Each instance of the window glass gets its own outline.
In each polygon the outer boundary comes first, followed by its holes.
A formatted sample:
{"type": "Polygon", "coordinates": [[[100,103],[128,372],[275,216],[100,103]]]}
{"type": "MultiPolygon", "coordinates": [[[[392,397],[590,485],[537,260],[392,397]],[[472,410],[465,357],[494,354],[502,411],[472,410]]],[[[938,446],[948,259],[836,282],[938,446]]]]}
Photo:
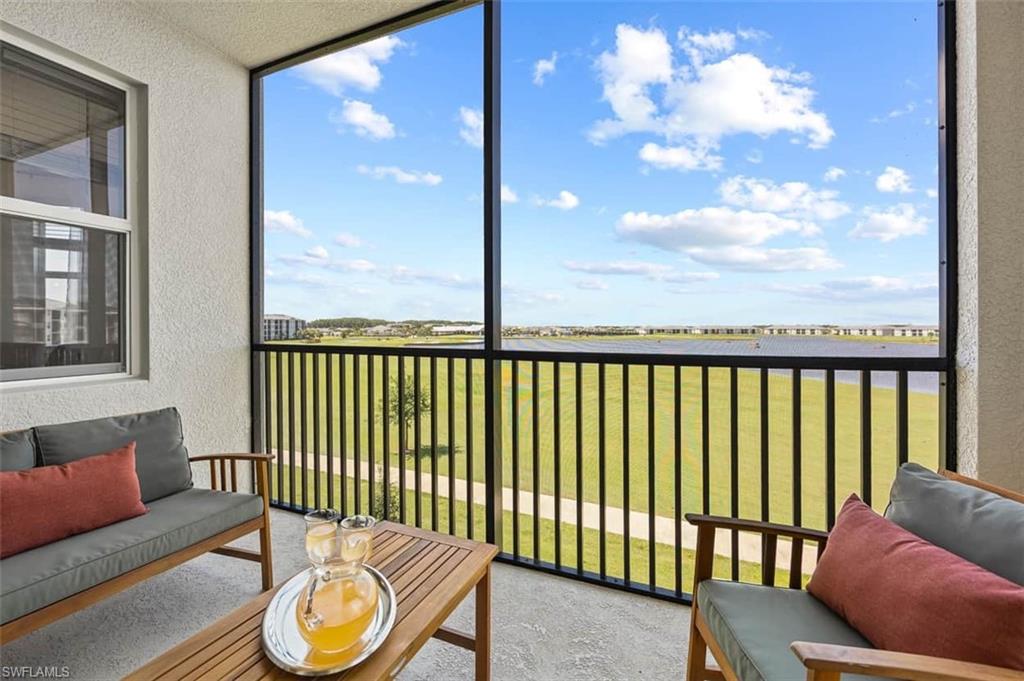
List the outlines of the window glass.
{"type": "Polygon", "coordinates": [[[124,371],[124,271],[125,235],[96,229],[3,215],[0,219],[0,344],[0,372],[5,380],[41,377],[49,373],[65,375],[79,373],[66,367],[82,367],[84,373],[124,371]],[[47,373],[46,367],[64,367],[47,373]]]}
{"type": "Polygon", "coordinates": [[[0,46],[2,73],[0,81],[0,195],[122,218],[126,216],[125,195],[125,92],[3,42],[0,46]]]}

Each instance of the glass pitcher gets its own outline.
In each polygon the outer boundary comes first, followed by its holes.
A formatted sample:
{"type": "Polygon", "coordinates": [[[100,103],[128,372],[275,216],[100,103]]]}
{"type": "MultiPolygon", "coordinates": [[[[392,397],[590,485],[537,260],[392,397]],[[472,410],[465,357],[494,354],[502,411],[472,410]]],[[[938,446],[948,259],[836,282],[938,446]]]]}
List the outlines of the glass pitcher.
{"type": "Polygon", "coordinates": [[[350,648],[360,640],[372,622],[377,609],[378,589],[376,581],[365,568],[364,563],[372,553],[372,531],[376,521],[370,516],[351,516],[342,520],[335,511],[314,511],[306,516],[306,551],[313,566],[308,583],[301,593],[296,606],[297,619],[300,635],[316,650],[327,653],[340,653],[350,648]]]}

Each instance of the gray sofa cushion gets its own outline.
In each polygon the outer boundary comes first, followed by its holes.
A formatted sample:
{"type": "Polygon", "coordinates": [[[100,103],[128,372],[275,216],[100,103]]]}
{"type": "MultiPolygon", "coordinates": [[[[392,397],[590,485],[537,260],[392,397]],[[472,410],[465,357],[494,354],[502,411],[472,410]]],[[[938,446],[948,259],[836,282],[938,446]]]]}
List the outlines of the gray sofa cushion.
{"type": "Polygon", "coordinates": [[[62,464],[122,447],[132,441],[136,442],[136,471],[139,479],[142,499],[144,503],[190,488],[192,484],[192,475],[183,438],[180,416],[174,407],[149,412],[54,425],[36,427],[35,432],[42,466],[62,464]]]}
{"type": "Polygon", "coordinates": [[[14,555],[0,561],[0,622],[7,622],[194,544],[262,514],[263,507],[261,497],[255,495],[214,491],[203,489],[190,489],[152,502],[147,514],[14,555]]]}
{"type": "MultiPolygon", "coordinates": [[[[788,646],[795,640],[870,648],[871,644],[822,603],[805,591],[706,579],[698,585],[697,603],[708,626],[741,681],[776,681],[805,679],[807,672],[788,646]]],[[[843,675],[843,679],[864,681],[875,678],[859,675],[843,675]]]]}
{"type": "Polygon", "coordinates": [[[33,434],[31,430],[20,430],[0,434],[0,471],[11,471],[22,470],[34,467],[36,458],[33,434]]]}
{"type": "Polygon", "coordinates": [[[1024,587],[1024,505],[990,492],[948,479],[917,464],[907,463],[898,470],[890,495],[890,503],[885,516],[908,531],[967,560],[1024,587]]]}

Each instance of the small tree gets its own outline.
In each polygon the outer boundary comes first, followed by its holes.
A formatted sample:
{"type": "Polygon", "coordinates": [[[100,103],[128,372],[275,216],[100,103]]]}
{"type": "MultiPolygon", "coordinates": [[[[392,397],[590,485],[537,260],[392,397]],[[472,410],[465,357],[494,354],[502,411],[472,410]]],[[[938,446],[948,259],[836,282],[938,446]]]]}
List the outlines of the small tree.
{"type": "MultiPolygon", "coordinates": [[[[432,408],[430,395],[421,389],[417,397],[414,381],[406,380],[400,394],[398,377],[392,377],[389,385],[387,418],[388,422],[396,425],[403,430],[405,435],[406,453],[410,451],[411,444],[415,450],[415,443],[411,442],[410,430],[415,418],[418,404],[420,414],[429,414],[432,408]]],[[[385,412],[382,404],[381,413],[385,412]]]]}
{"type": "MultiPolygon", "coordinates": [[[[401,497],[399,486],[393,483],[386,487],[381,479],[375,484],[374,497],[374,507],[377,520],[400,521],[401,497]],[[387,513],[385,513],[385,495],[387,498],[387,513]]],[[[378,476],[382,475],[378,467],[378,476]]]]}
{"type": "Polygon", "coordinates": [[[320,343],[322,334],[320,329],[311,327],[305,327],[298,333],[298,338],[307,342],[308,343],[320,343]]]}

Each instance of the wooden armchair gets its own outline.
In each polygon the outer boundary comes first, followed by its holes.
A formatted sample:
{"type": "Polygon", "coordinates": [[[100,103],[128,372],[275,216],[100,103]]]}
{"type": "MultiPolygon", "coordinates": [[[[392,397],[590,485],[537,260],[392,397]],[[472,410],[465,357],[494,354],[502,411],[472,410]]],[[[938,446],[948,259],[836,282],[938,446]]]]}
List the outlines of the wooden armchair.
{"type": "MultiPolygon", "coordinates": [[[[750,520],[686,513],[686,519],[697,528],[697,539],[689,647],[686,681],[737,681],[740,677],[708,622],[698,603],[698,591],[703,581],[712,579],[716,533],[721,530],[752,532],[762,536],[762,585],[775,587],[776,555],[780,536],[792,541],[787,589],[798,590],[802,588],[804,550],[810,545],[816,552],[816,563],[827,545],[828,533],[799,527],[750,520]],[[708,664],[706,652],[710,649],[717,666],[708,664]]],[[[807,681],[840,681],[843,674],[857,674],[915,681],[1024,681],[1024,674],[1010,669],[941,658],[879,650],[870,648],[798,641],[790,642],[789,648],[803,666],[807,681]]],[[[940,471],[946,477],[1024,503],[1024,495],[947,471],[940,471]]]]}

